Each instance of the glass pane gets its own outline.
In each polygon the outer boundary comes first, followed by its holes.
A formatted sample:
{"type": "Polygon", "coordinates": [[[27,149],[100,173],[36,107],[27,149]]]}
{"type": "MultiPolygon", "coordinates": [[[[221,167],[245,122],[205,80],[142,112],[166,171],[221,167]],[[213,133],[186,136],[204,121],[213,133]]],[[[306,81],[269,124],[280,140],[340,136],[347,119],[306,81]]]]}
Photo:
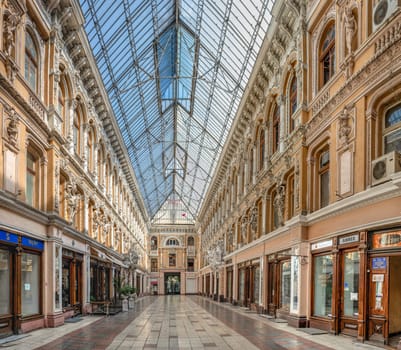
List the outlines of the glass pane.
{"type": "Polygon", "coordinates": [[[26,200],[29,205],[33,206],[34,200],[34,186],[35,178],[33,174],[28,172],[27,174],[26,183],[26,200]]]}
{"type": "Polygon", "coordinates": [[[314,258],[314,277],[313,281],[314,295],[314,304],[313,314],[316,316],[330,316],[332,311],[332,291],[333,269],[333,260],[331,255],[325,255],[323,256],[318,256],[314,258]]]}
{"type": "Polygon", "coordinates": [[[343,314],[349,316],[358,316],[358,302],[359,280],[359,252],[349,252],[344,255],[344,292],[343,296],[344,300],[344,309],[343,314]]]}
{"type": "Polygon", "coordinates": [[[330,179],[329,175],[329,171],[327,171],[321,174],[321,186],[320,197],[321,201],[320,206],[322,208],[328,205],[329,203],[329,183],[330,179]]]}
{"type": "Polygon", "coordinates": [[[8,251],[0,250],[0,315],[9,314],[10,312],[10,265],[9,263],[10,259],[9,255],[10,255],[8,251]]]}
{"type": "Polygon", "coordinates": [[[244,298],[245,279],[245,270],[243,269],[242,268],[239,272],[239,299],[241,302],[244,298]]]}
{"type": "Polygon", "coordinates": [[[287,261],[282,263],[281,268],[281,284],[280,288],[281,296],[280,294],[281,307],[287,309],[289,309],[290,305],[291,291],[291,261],[287,261]]]}
{"type": "Polygon", "coordinates": [[[260,277],[260,268],[258,267],[255,268],[254,279],[254,300],[255,304],[259,304],[259,295],[260,277]]]}
{"type": "Polygon", "coordinates": [[[291,312],[296,312],[298,309],[298,275],[299,261],[299,257],[295,256],[291,257],[292,268],[291,272],[292,276],[291,281],[292,279],[292,299],[291,312]]]}
{"type": "Polygon", "coordinates": [[[394,150],[397,151],[401,152],[401,128],[398,129],[391,133],[386,135],[384,139],[385,149],[385,153],[388,153],[394,150]]]}
{"type": "Polygon", "coordinates": [[[70,298],[70,270],[69,261],[63,261],[62,276],[62,301],[63,307],[66,307],[71,305],[70,298]]]}
{"type": "Polygon", "coordinates": [[[60,291],[61,285],[61,281],[60,277],[61,273],[60,274],[61,266],[61,257],[60,250],[61,250],[60,246],[56,246],[55,249],[55,309],[60,309],[61,307],[61,296],[60,291]]]}
{"type": "Polygon", "coordinates": [[[399,105],[395,107],[388,111],[387,115],[386,113],[385,126],[386,128],[397,124],[401,122],[401,105],[399,105]]]}
{"type": "Polygon", "coordinates": [[[21,272],[21,290],[22,312],[23,316],[35,314],[39,314],[39,285],[40,277],[39,270],[40,260],[40,256],[32,254],[26,253],[22,253],[21,272]]]}

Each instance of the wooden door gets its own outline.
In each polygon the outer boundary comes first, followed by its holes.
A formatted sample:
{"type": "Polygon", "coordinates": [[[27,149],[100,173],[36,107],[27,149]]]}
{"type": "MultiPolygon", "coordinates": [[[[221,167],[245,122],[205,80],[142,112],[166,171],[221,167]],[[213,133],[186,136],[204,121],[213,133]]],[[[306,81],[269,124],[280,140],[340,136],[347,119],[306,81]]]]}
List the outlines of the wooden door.
{"type": "Polygon", "coordinates": [[[277,296],[276,294],[277,290],[276,286],[277,280],[276,276],[277,274],[277,264],[276,262],[272,262],[268,264],[268,314],[271,316],[275,317],[276,313],[277,305],[277,296]]]}
{"type": "Polygon", "coordinates": [[[353,336],[357,336],[358,325],[359,307],[359,297],[360,263],[360,256],[358,250],[347,250],[341,252],[340,259],[340,274],[339,290],[338,292],[340,296],[339,311],[339,330],[341,333],[353,336]]]}
{"type": "Polygon", "coordinates": [[[368,338],[372,340],[378,340],[387,344],[388,338],[388,269],[389,257],[378,256],[370,258],[369,263],[370,268],[369,285],[369,309],[368,332],[368,338]]]}
{"type": "Polygon", "coordinates": [[[0,338],[7,336],[13,333],[13,319],[12,315],[13,305],[13,285],[12,280],[13,276],[12,269],[12,256],[11,252],[6,249],[0,249],[0,338]]]}

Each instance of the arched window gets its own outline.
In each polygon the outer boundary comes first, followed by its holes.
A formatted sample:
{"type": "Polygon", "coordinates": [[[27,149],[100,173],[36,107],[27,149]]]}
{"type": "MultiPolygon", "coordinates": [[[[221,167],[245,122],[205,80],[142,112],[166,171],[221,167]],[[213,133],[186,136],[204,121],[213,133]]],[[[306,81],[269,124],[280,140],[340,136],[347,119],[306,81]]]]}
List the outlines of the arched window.
{"type": "Polygon", "coordinates": [[[232,187],[233,186],[232,204],[235,206],[237,202],[237,198],[238,182],[237,172],[236,169],[234,169],[232,177],[233,181],[232,187]]]}
{"type": "Polygon", "coordinates": [[[253,173],[254,159],[253,148],[251,148],[249,152],[249,167],[248,171],[249,175],[248,185],[252,185],[253,183],[253,173]]]}
{"type": "Polygon", "coordinates": [[[152,236],[151,239],[151,250],[156,250],[158,249],[157,238],[156,236],[152,236]]]}
{"type": "Polygon", "coordinates": [[[320,208],[326,207],[329,203],[330,195],[330,161],[329,150],[327,149],[320,154],[319,159],[319,167],[318,171],[319,179],[319,189],[320,187],[319,200],[320,208]]]}
{"type": "Polygon", "coordinates": [[[383,137],[384,145],[384,154],[392,151],[396,151],[401,152],[401,103],[387,111],[385,116],[383,137]]]}
{"type": "Polygon", "coordinates": [[[80,156],[80,148],[81,150],[80,143],[80,135],[81,127],[80,116],[77,110],[75,114],[74,112],[73,131],[73,137],[74,151],[76,155],[80,156]]]}
{"type": "Polygon", "coordinates": [[[280,129],[280,109],[278,105],[276,105],[274,110],[273,119],[273,126],[272,124],[273,130],[273,148],[272,150],[274,154],[278,149],[279,147],[280,129]]]}
{"type": "Polygon", "coordinates": [[[320,73],[321,77],[320,82],[321,82],[320,87],[324,86],[331,78],[334,75],[335,71],[335,26],[333,22],[326,30],[321,42],[319,53],[320,67],[320,73]]]}
{"type": "Polygon", "coordinates": [[[166,245],[167,246],[179,246],[179,244],[178,240],[174,238],[171,238],[167,240],[166,245]]]}
{"type": "Polygon", "coordinates": [[[261,128],[259,132],[259,164],[258,170],[260,171],[262,170],[264,165],[265,147],[265,133],[263,129],[261,128]]]}
{"type": "Polygon", "coordinates": [[[90,128],[88,133],[87,142],[87,146],[88,158],[87,160],[88,164],[88,168],[90,172],[93,172],[95,167],[94,164],[94,134],[92,128],[90,128]]]}
{"type": "Polygon", "coordinates": [[[190,246],[194,246],[194,237],[190,236],[189,236],[187,241],[187,245],[190,246]]]}
{"type": "Polygon", "coordinates": [[[295,75],[294,76],[291,81],[289,93],[289,128],[291,133],[293,131],[295,127],[294,123],[294,119],[292,117],[295,112],[297,109],[297,79],[295,75]]]}
{"type": "Polygon", "coordinates": [[[30,87],[33,91],[37,92],[38,88],[38,54],[37,49],[31,34],[27,30],[25,40],[25,78],[28,83],[30,87]]]}

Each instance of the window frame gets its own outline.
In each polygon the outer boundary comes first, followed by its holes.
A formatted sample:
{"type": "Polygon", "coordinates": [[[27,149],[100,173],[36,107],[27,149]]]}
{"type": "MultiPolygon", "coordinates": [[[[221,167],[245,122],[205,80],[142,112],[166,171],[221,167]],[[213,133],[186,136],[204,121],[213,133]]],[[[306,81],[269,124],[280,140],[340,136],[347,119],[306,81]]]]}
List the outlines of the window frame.
{"type": "Polygon", "coordinates": [[[277,152],[279,148],[280,136],[280,108],[278,104],[276,103],[274,107],[273,113],[272,116],[272,131],[273,135],[272,140],[272,152],[273,154],[277,152]]]}
{"type": "Polygon", "coordinates": [[[24,77],[28,84],[31,89],[36,93],[38,93],[39,79],[39,51],[35,40],[30,30],[27,30],[25,37],[25,54],[24,59],[25,57],[24,70],[24,77]],[[30,78],[35,77],[34,87],[30,78]],[[32,49],[27,46],[28,42],[32,44],[32,49]],[[35,55],[30,51],[33,50],[36,55],[36,58],[34,57],[35,55]]]}
{"type": "Polygon", "coordinates": [[[336,72],[336,48],[335,41],[336,37],[335,22],[332,21],[327,25],[323,35],[320,41],[319,50],[319,58],[320,88],[326,85],[332,78],[336,72]],[[329,59],[327,69],[328,67],[328,76],[326,81],[325,74],[326,69],[325,62],[327,58],[329,59]],[[326,47],[324,49],[323,47],[327,39],[333,31],[332,37],[326,47]]]}
{"type": "MultiPolygon", "coordinates": [[[[389,150],[388,146],[392,144],[386,142],[386,138],[390,135],[394,134],[398,131],[401,131],[401,120],[388,126],[387,125],[387,121],[389,116],[393,114],[398,112],[401,117],[401,103],[392,106],[385,111],[382,123],[382,140],[383,154],[387,154],[393,150],[389,150]]],[[[401,149],[393,149],[396,151],[401,152],[401,149]]],[[[401,139],[400,142],[401,144],[401,139]]]]}
{"type": "Polygon", "coordinates": [[[323,208],[329,205],[330,203],[330,151],[328,147],[325,147],[319,152],[318,157],[318,189],[319,187],[318,199],[319,209],[323,208]],[[324,203],[322,202],[323,198],[322,193],[323,187],[322,178],[327,172],[329,177],[328,181],[328,185],[327,192],[328,190],[327,199],[327,204],[323,205],[324,203]],[[328,162],[322,165],[322,158],[324,154],[328,154],[328,162]]]}

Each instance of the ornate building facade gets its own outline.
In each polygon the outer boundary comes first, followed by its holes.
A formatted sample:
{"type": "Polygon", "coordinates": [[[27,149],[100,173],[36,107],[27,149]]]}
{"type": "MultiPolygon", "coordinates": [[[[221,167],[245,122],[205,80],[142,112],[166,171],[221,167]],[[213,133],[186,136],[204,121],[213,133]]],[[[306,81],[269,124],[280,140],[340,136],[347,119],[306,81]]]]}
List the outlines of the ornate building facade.
{"type": "Polygon", "coordinates": [[[397,274],[401,262],[400,191],[401,66],[401,14],[399,1],[279,1],[274,4],[272,22],[218,167],[204,203],[198,222],[201,238],[199,287],[201,294],[249,307],[272,316],[286,319],[292,326],[308,326],[353,336],[360,340],[376,340],[386,343],[401,330],[399,302],[401,296],[397,274]],[[223,241],[224,251],[219,261],[212,266],[209,252],[219,250],[223,241]]]}
{"type": "Polygon", "coordinates": [[[75,2],[43,1],[10,1],[1,2],[0,14],[0,231],[0,336],[12,333],[25,332],[39,327],[58,326],[74,314],[90,312],[95,305],[114,300],[118,293],[117,286],[123,283],[135,285],[139,294],[147,292],[146,271],[148,262],[146,252],[147,225],[132,173],[127,166],[118,128],[116,127],[106,93],[82,27],[83,17],[75,2]],[[135,249],[140,259],[136,266],[127,265],[126,257],[135,249]]]}
{"type": "Polygon", "coordinates": [[[401,263],[400,197],[401,193],[401,9],[398,0],[275,1],[272,21],[198,218],[195,225],[152,225],[147,215],[109,99],[83,28],[84,17],[76,1],[27,1],[7,0],[0,5],[0,330],[0,336],[59,325],[74,314],[91,312],[98,305],[116,300],[120,283],[134,285],[140,294],[189,294],[196,293],[248,307],[287,320],[289,324],[301,327],[309,326],[352,336],[360,340],[375,340],[386,343],[401,330],[400,312],[401,288],[396,275],[401,263]],[[140,261],[127,259],[135,255],[140,261]]]}

